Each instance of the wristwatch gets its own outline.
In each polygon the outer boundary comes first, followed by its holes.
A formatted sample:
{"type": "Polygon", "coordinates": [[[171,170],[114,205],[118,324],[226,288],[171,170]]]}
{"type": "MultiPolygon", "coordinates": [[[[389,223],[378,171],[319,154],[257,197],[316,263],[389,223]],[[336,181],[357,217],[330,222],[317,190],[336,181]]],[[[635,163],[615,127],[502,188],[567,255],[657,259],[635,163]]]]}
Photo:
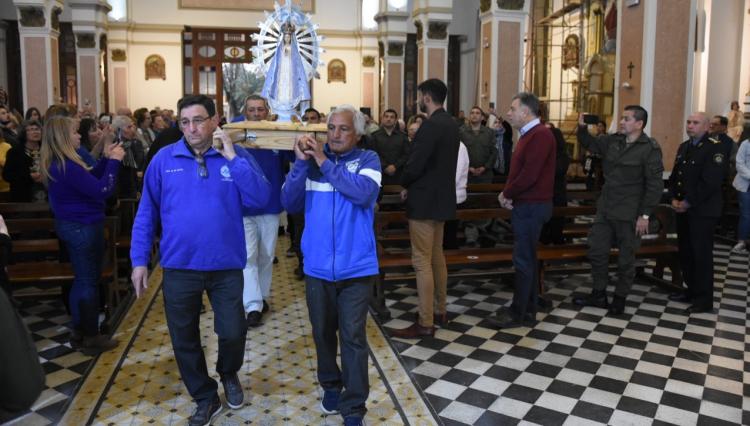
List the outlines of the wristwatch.
{"type": "Polygon", "coordinates": [[[641,215],[641,218],[645,220],[649,220],[649,218],[650,216],[646,214],[642,214],[644,215],[641,215]]]}

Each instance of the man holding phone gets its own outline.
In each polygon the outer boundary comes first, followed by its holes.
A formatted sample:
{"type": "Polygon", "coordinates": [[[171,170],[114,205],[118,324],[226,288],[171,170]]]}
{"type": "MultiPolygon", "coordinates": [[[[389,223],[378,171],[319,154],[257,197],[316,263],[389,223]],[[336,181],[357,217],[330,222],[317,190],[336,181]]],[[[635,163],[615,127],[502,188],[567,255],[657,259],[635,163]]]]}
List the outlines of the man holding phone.
{"type": "Polygon", "coordinates": [[[579,118],[577,139],[583,148],[602,158],[605,182],[597,203],[597,213],[588,237],[589,249],[588,256],[592,267],[593,289],[589,295],[575,298],[574,303],[581,306],[591,306],[608,309],[611,315],[621,315],[624,311],[626,299],[635,277],[635,254],[640,244],[640,236],[648,233],[650,217],[663,192],[663,168],[661,148],[655,140],[647,136],[643,130],[647,123],[648,115],[645,109],[637,105],[625,106],[619,125],[619,132],[612,135],[591,136],[586,124],[597,124],[599,118],[595,116],[587,118],[583,113],[579,118]],[[614,296],[610,305],[606,292],[608,281],[610,252],[613,240],[619,249],[618,262],[618,279],[614,296]]]}

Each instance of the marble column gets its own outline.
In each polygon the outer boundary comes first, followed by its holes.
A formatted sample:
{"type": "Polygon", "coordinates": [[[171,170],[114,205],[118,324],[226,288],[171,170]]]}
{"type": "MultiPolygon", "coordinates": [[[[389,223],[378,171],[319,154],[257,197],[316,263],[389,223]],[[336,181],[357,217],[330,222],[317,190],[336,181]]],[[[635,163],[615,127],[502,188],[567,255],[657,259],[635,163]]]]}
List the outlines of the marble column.
{"type": "Polygon", "coordinates": [[[418,54],[417,69],[417,83],[434,77],[447,83],[448,45],[449,41],[448,28],[452,18],[452,0],[414,0],[414,6],[412,16],[417,32],[417,50],[418,54]]]}
{"type": "Polygon", "coordinates": [[[523,70],[524,38],[527,31],[527,23],[531,1],[503,0],[480,3],[480,38],[477,43],[479,52],[478,56],[480,71],[480,77],[478,82],[479,104],[485,110],[489,109],[489,104],[494,103],[497,112],[504,113],[510,105],[513,96],[523,89],[523,70]]]}
{"type": "Polygon", "coordinates": [[[104,85],[100,42],[106,33],[108,23],[106,14],[112,9],[106,1],[96,0],[74,0],[69,3],[72,10],[72,19],[73,29],[76,39],[77,87],[78,91],[77,96],[80,109],[87,109],[97,115],[107,109],[104,103],[106,89],[104,85]]]}
{"type": "Polygon", "coordinates": [[[380,108],[381,112],[387,109],[392,108],[398,112],[400,118],[405,114],[403,103],[404,93],[404,53],[406,41],[408,13],[406,11],[393,8],[387,0],[381,0],[379,12],[374,19],[378,22],[379,65],[380,108]]]}
{"type": "Polygon", "coordinates": [[[16,8],[19,24],[19,33],[21,52],[22,86],[24,108],[36,107],[43,111],[51,104],[59,102],[61,90],[59,67],[59,16],[63,9],[63,0],[12,0],[16,8]]]}
{"type": "Polygon", "coordinates": [[[645,131],[661,144],[665,168],[671,170],[677,148],[685,138],[685,119],[693,107],[693,86],[698,84],[699,75],[693,73],[695,58],[695,12],[696,0],[685,0],[662,2],[641,2],[637,5],[627,6],[620,0],[617,8],[621,12],[618,18],[618,54],[616,71],[617,97],[614,114],[618,117],[624,105],[639,104],[649,112],[649,119],[645,131]]]}

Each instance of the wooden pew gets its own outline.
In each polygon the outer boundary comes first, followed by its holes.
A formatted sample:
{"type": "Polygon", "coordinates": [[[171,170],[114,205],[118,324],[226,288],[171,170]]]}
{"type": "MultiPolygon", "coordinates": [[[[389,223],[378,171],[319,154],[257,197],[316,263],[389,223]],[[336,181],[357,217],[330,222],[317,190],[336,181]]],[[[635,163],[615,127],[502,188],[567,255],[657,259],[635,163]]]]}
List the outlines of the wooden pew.
{"type": "MultiPolygon", "coordinates": [[[[661,206],[653,213],[660,225],[659,232],[655,238],[644,240],[637,254],[637,258],[649,258],[657,260],[654,275],[658,278],[662,278],[665,267],[669,267],[672,273],[672,286],[680,286],[682,281],[677,255],[677,243],[669,239],[669,233],[674,227],[674,213],[668,206],[661,206]]],[[[512,247],[496,247],[485,249],[446,250],[444,254],[449,271],[456,268],[479,267],[496,269],[499,265],[512,263],[512,247]]],[[[388,318],[390,314],[385,307],[384,285],[389,279],[385,272],[411,269],[411,253],[407,250],[390,250],[385,248],[382,240],[378,240],[378,249],[380,272],[380,280],[374,292],[373,310],[382,318],[388,318]]],[[[588,246],[584,244],[567,244],[558,246],[538,246],[537,253],[539,264],[539,276],[540,294],[542,294],[544,275],[548,265],[582,261],[587,261],[588,246]]],[[[511,211],[499,208],[457,210],[457,218],[461,220],[510,219],[511,211]]],[[[376,236],[380,235],[391,223],[402,223],[407,221],[405,212],[397,211],[376,213],[376,236]]],[[[569,217],[594,215],[596,211],[595,206],[583,206],[577,207],[554,207],[553,215],[569,217]]],[[[611,258],[616,258],[618,250],[612,249],[611,258]]]]}

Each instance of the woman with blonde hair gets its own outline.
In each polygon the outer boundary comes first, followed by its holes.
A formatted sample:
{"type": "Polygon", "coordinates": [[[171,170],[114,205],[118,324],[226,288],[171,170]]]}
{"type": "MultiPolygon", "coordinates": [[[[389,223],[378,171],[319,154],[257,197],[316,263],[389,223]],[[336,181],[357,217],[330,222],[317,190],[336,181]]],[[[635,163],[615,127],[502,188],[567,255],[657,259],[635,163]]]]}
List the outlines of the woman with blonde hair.
{"type": "Polygon", "coordinates": [[[76,151],[80,145],[80,136],[77,132],[77,121],[71,117],[53,116],[45,120],[40,165],[43,180],[48,186],[49,203],[54,215],[57,235],[67,248],[75,276],[70,294],[69,303],[73,326],[70,343],[86,354],[93,355],[112,349],[117,345],[116,341],[99,333],[98,315],[99,311],[99,282],[102,270],[104,247],[104,236],[105,200],[114,192],[119,166],[125,154],[120,144],[105,143],[104,155],[93,167],[89,167],[76,151]]]}

